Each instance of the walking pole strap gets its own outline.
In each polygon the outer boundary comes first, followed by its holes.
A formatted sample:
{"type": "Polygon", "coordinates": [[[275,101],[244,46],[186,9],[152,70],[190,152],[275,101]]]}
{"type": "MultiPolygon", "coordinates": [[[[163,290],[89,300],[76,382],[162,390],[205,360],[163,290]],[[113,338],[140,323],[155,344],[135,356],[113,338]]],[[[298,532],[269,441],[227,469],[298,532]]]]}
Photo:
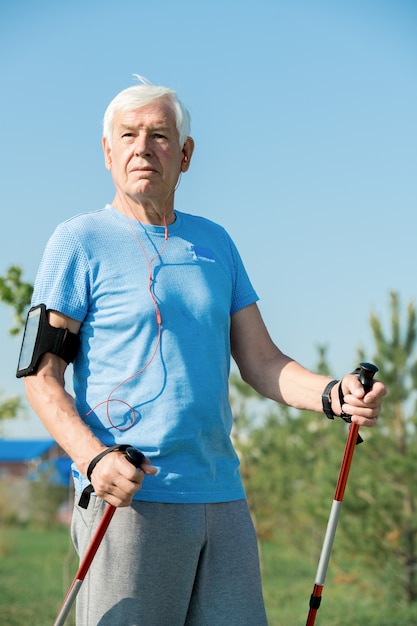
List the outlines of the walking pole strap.
{"type": "MultiPolygon", "coordinates": [[[[103,457],[112,452],[117,451],[125,452],[131,446],[124,444],[119,445],[114,445],[109,447],[93,458],[88,467],[87,472],[87,477],[91,482],[91,475],[93,471],[97,464],[103,457]]],[[[90,498],[92,493],[94,493],[94,488],[90,481],[90,484],[84,489],[82,493],[78,504],[81,508],[87,509],[89,504],[90,498]]]]}

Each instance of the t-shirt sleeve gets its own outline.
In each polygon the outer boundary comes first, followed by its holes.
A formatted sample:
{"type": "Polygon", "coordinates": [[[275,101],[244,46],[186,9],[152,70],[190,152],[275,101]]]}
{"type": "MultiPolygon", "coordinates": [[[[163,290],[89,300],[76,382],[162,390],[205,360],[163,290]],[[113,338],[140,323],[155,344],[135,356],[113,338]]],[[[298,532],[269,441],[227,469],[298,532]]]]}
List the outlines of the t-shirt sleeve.
{"type": "Polygon", "coordinates": [[[229,238],[232,260],[234,268],[234,282],[231,309],[231,315],[255,302],[259,300],[258,296],[252,285],[240,255],[233,241],[229,238]]]}
{"type": "Polygon", "coordinates": [[[57,228],[47,243],[35,282],[32,300],[32,305],[43,303],[49,309],[57,311],[80,322],[84,320],[88,308],[90,288],[90,269],[87,257],[80,243],[65,223],[57,227],[57,228]]]}

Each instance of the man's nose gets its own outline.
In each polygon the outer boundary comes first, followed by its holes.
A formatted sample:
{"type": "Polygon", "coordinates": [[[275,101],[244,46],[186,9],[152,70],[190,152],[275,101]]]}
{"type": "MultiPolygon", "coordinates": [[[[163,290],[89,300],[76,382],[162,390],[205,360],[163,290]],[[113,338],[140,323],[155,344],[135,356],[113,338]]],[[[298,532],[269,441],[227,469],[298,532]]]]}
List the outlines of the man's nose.
{"type": "Polygon", "coordinates": [[[148,156],[151,154],[150,141],[148,135],[145,133],[139,133],[136,139],[135,144],[135,155],[140,156],[148,156]]]}

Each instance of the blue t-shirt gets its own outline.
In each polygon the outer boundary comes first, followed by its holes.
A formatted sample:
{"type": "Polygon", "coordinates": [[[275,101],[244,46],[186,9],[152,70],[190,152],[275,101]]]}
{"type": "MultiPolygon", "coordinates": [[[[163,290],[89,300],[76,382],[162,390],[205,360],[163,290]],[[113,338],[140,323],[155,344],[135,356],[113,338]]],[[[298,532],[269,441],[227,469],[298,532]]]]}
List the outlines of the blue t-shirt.
{"type": "MultiPolygon", "coordinates": [[[[230,362],[230,317],[237,311],[255,302],[257,298],[235,246],[225,230],[207,219],[178,212],[166,239],[164,227],[146,225],[132,220],[108,205],[104,209],[76,216],[58,226],[48,243],[37,275],[32,302],[60,312],[80,322],[80,348],[73,366],[73,384],[77,409],[90,428],[105,445],[124,443],[138,447],[159,470],[157,476],[146,476],[136,499],[156,502],[193,503],[230,501],[244,498],[244,492],[238,470],[239,463],[230,438],[232,419],[228,389],[230,362]]],[[[74,469],[76,487],[81,491],[89,482],[74,469]]]]}

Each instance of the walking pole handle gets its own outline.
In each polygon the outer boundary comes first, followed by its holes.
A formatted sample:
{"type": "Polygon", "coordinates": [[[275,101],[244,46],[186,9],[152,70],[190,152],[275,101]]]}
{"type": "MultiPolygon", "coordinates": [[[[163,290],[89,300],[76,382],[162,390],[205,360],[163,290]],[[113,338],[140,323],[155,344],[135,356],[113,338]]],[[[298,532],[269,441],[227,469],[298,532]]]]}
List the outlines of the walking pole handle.
{"type": "Polygon", "coordinates": [[[354,373],[356,374],[364,389],[367,394],[371,390],[373,383],[373,378],[378,369],[373,363],[362,362],[354,373]]]}
{"type": "Polygon", "coordinates": [[[131,463],[137,468],[140,468],[141,464],[145,462],[146,460],[145,456],[144,455],[141,451],[136,448],[129,446],[125,451],[125,455],[127,460],[131,463]]]}

